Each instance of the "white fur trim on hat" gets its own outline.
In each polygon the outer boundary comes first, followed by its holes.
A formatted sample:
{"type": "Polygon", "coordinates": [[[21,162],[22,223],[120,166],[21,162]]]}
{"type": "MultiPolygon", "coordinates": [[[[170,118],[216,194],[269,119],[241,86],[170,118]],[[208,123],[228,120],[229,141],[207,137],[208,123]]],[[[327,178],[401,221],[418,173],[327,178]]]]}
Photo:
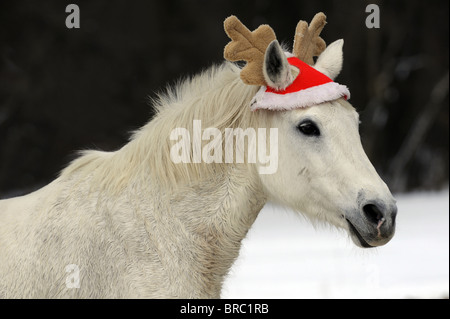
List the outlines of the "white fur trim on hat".
{"type": "Polygon", "coordinates": [[[311,106],[335,100],[341,97],[350,98],[350,93],[347,87],[344,85],[339,84],[335,82],[329,82],[324,84],[312,87],[295,92],[283,94],[279,94],[271,92],[266,92],[266,87],[263,85],[251,101],[251,110],[254,111],[258,109],[264,109],[280,111],[283,110],[289,110],[311,106]]]}

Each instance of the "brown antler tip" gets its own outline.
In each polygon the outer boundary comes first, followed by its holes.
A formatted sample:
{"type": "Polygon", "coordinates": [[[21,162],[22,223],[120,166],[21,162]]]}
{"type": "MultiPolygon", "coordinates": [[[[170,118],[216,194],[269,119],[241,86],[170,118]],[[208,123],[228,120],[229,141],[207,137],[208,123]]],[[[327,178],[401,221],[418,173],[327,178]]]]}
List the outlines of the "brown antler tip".
{"type": "Polygon", "coordinates": [[[326,21],[326,15],[322,12],[318,12],[313,18],[310,24],[311,28],[314,29],[318,30],[319,34],[320,33],[327,22],[326,21]]]}
{"type": "Polygon", "coordinates": [[[242,60],[248,62],[241,72],[241,78],[246,84],[265,85],[265,81],[263,71],[262,69],[265,51],[269,43],[276,38],[275,34],[272,29],[266,25],[262,25],[252,32],[235,16],[231,16],[224,20],[224,30],[231,40],[225,47],[224,52],[225,59],[232,61],[237,61],[242,60]]]}
{"type": "Polygon", "coordinates": [[[310,24],[304,21],[299,21],[296,30],[294,41],[293,54],[308,64],[312,65],[314,62],[313,57],[319,55],[323,52],[326,47],[324,40],[319,36],[326,23],[326,15],[322,12],[318,12],[313,18],[310,24]]]}
{"type": "Polygon", "coordinates": [[[315,19],[326,20],[326,16],[323,12],[319,12],[314,16],[312,21],[317,20],[315,19]]]}
{"type": "Polygon", "coordinates": [[[228,30],[231,29],[232,29],[239,23],[240,23],[239,19],[236,16],[232,15],[228,17],[224,20],[224,28],[228,35],[228,30]]]}

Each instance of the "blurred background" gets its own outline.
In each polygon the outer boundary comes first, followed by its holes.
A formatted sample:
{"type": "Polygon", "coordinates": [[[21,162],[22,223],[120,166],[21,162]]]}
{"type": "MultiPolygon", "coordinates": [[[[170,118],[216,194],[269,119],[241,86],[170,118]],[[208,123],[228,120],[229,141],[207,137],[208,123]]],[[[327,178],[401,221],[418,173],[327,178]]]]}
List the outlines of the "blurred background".
{"type": "Polygon", "coordinates": [[[49,183],[75,156],[77,149],[116,150],[128,141],[129,132],[145,124],[153,114],[147,98],[179,79],[196,73],[214,63],[222,63],[223,46],[229,41],[223,30],[223,19],[234,13],[252,30],[265,22],[273,27],[279,40],[291,45],[298,19],[310,21],[316,12],[323,11],[327,16],[328,23],[321,35],[329,43],[340,38],[344,38],[344,68],[337,81],[348,86],[352,92],[351,102],[361,114],[361,134],[365,150],[379,172],[394,192],[440,189],[448,185],[449,167],[449,83],[449,44],[448,1],[429,0],[369,1],[353,0],[344,2],[335,0],[307,1],[232,0],[220,1],[76,1],[81,13],[81,29],[67,29],[65,23],[67,1],[51,1],[12,0],[0,2],[0,197],[8,197],[28,192],[49,183]],[[365,24],[367,4],[380,5],[380,28],[368,29],[365,24]]]}

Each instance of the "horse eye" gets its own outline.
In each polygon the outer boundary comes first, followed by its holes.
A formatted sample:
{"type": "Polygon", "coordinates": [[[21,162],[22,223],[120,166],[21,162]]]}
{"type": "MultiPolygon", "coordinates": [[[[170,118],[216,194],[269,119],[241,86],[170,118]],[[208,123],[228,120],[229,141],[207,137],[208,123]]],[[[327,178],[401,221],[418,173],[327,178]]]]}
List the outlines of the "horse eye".
{"type": "Polygon", "coordinates": [[[300,132],[307,136],[320,136],[320,131],[315,123],[309,120],[308,120],[299,124],[298,127],[297,127],[300,132]]]}

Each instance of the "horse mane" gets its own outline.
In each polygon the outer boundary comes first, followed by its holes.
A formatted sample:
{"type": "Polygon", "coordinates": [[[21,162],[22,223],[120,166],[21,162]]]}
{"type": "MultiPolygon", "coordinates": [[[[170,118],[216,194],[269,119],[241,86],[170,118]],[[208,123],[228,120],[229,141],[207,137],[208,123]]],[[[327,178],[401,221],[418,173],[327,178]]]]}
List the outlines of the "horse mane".
{"type": "Polygon", "coordinates": [[[180,127],[192,132],[193,128],[193,120],[202,120],[202,129],[209,127],[215,127],[221,131],[224,138],[224,128],[239,128],[258,127],[258,122],[268,116],[256,116],[250,110],[250,101],[255,94],[259,87],[246,85],[239,78],[240,68],[234,64],[227,62],[219,65],[215,65],[195,76],[184,80],[173,86],[167,88],[165,92],[152,99],[152,105],[155,111],[155,116],[145,125],[133,133],[129,142],[116,152],[84,151],[81,156],[62,171],[61,177],[67,177],[76,173],[93,174],[96,185],[115,190],[123,189],[131,181],[148,182],[149,175],[154,185],[172,188],[176,186],[188,184],[206,178],[215,178],[223,175],[230,165],[215,163],[207,164],[203,163],[175,164],[170,157],[170,149],[175,142],[169,139],[172,129],[180,127]]]}

